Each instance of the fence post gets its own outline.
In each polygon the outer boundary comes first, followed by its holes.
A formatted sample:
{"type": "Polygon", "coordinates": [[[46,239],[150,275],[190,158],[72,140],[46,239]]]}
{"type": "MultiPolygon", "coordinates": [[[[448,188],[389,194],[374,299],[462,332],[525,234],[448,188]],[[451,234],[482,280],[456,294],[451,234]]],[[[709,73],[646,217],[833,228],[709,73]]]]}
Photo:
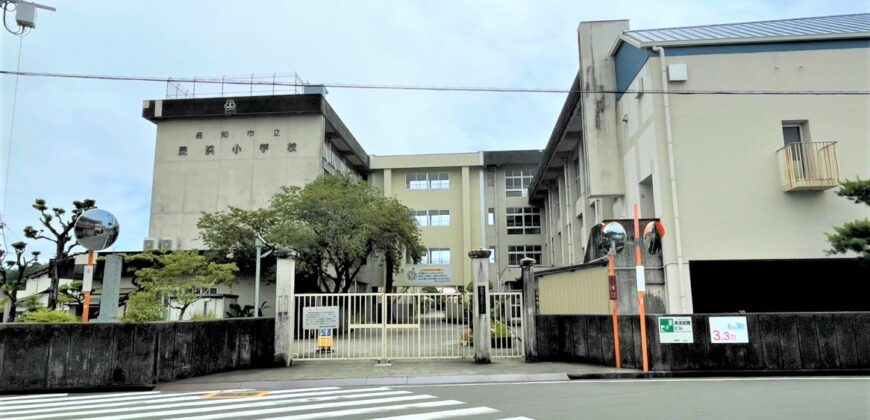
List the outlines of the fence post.
{"type": "Polygon", "coordinates": [[[292,365],[292,356],[295,320],[295,260],[292,252],[285,250],[279,250],[274,253],[277,259],[276,274],[276,303],[275,326],[275,363],[281,366],[288,367],[292,365]]]}
{"type": "Polygon", "coordinates": [[[469,252],[469,256],[472,260],[472,266],[474,279],[473,302],[473,320],[475,363],[482,364],[488,364],[491,360],[490,305],[489,292],[489,278],[488,273],[489,257],[492,251],[484,249],[477,249],[469,252]]]}
{"type": "Polygon", "coordinates": [[[535,320],[537,315],[536,298],[537,284],[532,272],[532,268],[535,260],[531,258],[524,258],[519,262],[522,268],[523,296],[522,302],[524,306],[522,315],[524,324],[524,334],[523,341],[525,352],[525,361],[530,362],[537,361],[536,324],[535,320]]]}

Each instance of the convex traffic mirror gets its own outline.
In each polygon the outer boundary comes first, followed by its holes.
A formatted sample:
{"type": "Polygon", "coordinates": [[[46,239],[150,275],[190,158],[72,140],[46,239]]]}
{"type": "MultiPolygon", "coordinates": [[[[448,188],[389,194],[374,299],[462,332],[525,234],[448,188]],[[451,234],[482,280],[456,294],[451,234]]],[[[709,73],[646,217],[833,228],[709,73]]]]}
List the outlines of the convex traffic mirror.
{"type": "Polygon", "coordinates": [[[611,222],[602,226],[602,233],[599,245],[601,249],[610,252],[611,247],[615,247],[615,252],[620,252],[624,249],[626,242],[626,230],[619,222],[611,222]]]}
{"type": "Polygon", "coordinates": [[[77,220],[74,229],[74,233],[77,240],[80,245],[89,250],[96,251],[108,248],[114,244],[118,237],[119,233],[119,224],[116,218],[110,212],[100,209],[90,209],[81,214],[77,220]]]}
{"type": "Polygon", "coordinates": [[[658,253],[661,249],[661,239],[665,234],[665,230],[662,224],[656,221],[652,221],[645,226],[643,234],[643,239],[648,252],[653,255],[658,253]]]}

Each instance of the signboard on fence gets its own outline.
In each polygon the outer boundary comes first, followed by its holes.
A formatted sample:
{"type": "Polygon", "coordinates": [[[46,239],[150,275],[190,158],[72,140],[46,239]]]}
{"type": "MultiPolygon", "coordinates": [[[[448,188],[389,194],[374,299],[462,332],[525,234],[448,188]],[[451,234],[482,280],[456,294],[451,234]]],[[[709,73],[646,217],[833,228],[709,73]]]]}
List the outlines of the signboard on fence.
{"type": "Polygon", "coordinates": [[[745,315],[736,317],[709,317],[710,335],[711,343],[716,344],[745,343],[749,343],[748,326],[745,315]]]}
{"type": "Polygon", "coordinates": [[[693,338],[692,317],[658,317],[659,333],[659,342],[663,344],[682,343],[693,343],[693,338]]]}
{"type": "Polygon", "coordinates": [[[414,265],[410,266],[406,266],[404,276],[399,276],[396,283],[397,286],[402,286],[441,287],[454,285],[451,273],[451,269],[449,265],[414,265]]]}
{"type": "Polygon", "coordinates": [[[318,330],[321,328],[339,328],[339,306],[323,306],[321,307],[303,307],[303,329],[308,330],[318,330]]]}

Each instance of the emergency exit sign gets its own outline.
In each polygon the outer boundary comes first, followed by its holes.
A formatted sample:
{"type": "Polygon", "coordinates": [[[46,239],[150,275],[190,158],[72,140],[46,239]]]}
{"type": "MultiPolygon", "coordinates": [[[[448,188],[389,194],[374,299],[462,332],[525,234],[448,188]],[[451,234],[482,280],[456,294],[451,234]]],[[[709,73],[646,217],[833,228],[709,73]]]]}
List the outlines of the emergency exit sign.
{"type": "Polygon", "coordinates": [[[692,317],[658,317],[659,333],[659,342],[663,344],[680,343],[693,343],[692,317]]]}

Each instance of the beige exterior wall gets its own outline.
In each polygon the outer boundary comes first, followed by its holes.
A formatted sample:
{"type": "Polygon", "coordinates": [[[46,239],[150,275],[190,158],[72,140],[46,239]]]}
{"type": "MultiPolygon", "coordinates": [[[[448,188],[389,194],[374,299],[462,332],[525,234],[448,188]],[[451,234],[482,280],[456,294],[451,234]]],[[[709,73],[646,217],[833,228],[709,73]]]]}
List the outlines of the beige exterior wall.
{"type": "MultiPolygon", "coordinates": [[[[450,224],[446,226],[421,226],[422,241],[427,248],[450,248],[450,261],[449,268],[451,279],[450,284],[439,284],[435,286],[463,286],[471,282],[471,262],[467,255],[469,251],[482,246],[480,182],[482,167],[482,158],[480,153],[386,156],[370,156],[373,173],[368,177],[371,183],[413,210],[449,210],[450,224]],[[443,172],[449,175],[449,188],[413,190],[407,187],[406,176],[413,173],[443,172]]],[[[383,267],[369,269],[366,274],[372,284],[382,284],[383,267]]],[[[406,286],[406,277],[408,266],[394,278],[396,286],[406,286]]]]}
{"type": "MultiPolygon", "coordinates": [[[[495,263],[491,264],[489,272],[491,285],[497,290],[506,290],[510,288],[510,282],[520,277],[519,267],[509,265],[508,250],[509,245],[543,245],[543,235],[507,235],[506,208],[511,207],[529,207],[528,197],[507,197],[505,190],[505,171],[516,169],[533,169],[535,165],[517,166],[508,165],[484,168],[482,153],[459,153],[453,154],[387,156],[370,156],[373,171],[369,176],[370,183],[414,210],[450,210],[450,226],[421,226],[422,239],[426,248],[448,248],[452,251],[450,268],[453,286],[465,286],[471,282],[471,263],[467,253],[473,249],[494,247],[496,251],[495,263]],[[450,179],[450,188],[446,190],[411,190],[407,188],[406,177],[409,173],[448,172],[450,179]],[[494,225],[488,223],[488,208],[495,209],[494,225]]],[[[382,284],[383,267],[371,263],[365,275],[368,282],[375,285],[382,284]]],[[[402,286],[408,266],[404,271],[395,277],[396,286],[402,286]]]]}
{"type": "Polygon", "coordinates": [[[539,306],[539,313],[543,315],[580,315],[607,314],[611,313],[611,304],[608,298],[609,291],[606,267],[589,267],[581,270],[549,274],[538,279],[539,306]]]}
{"type": "Polygon", "coordinates": [[[283,186],[303,186],[324,172],[321,154],[321,148],[324,141],[325,121],[321,115],[301,115],[297,116],[271,116],[170,120],[157,123],[156,147],[149,238],[171,238],[179,240],[181,249],[203,248],[196,225],[202,212],[224,211],[229,206],[250,209],[265,207],[273,195],[283,186]],[[214,145],[214,155],[206,155],[206,145],[214,145]],[[187,156],[179,156],[179,147],[187,147],[187,156]],[[290,142],[297,144],[295,151],[287,151],[290,142]],[[260,144],[269,144],[266,152],[260,150],[260,144]],[[221,138],[221,131],[227,131],[228,138],[221,138]],[[202,132],[202,139],[196,139],[196,132],[202,132]],[[234,149],[237,144],[240,148],[237,154],[234,149]]]}

